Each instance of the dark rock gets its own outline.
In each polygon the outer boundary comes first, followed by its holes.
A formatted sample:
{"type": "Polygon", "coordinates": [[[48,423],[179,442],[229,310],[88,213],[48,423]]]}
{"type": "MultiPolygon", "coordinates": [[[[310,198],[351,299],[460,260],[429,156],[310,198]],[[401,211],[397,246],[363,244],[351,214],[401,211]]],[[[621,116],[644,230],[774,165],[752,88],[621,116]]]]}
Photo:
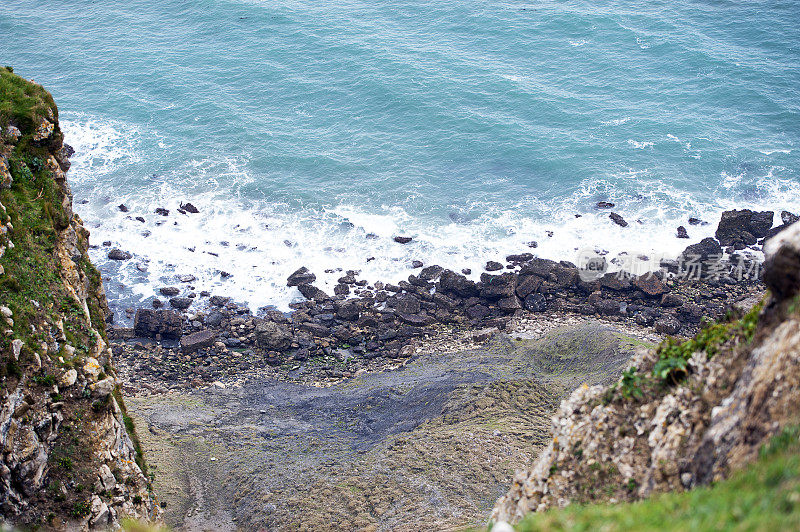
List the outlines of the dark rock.
{"type": "Polygon", "coordinates": [[[441,274],[439,284],[441,291],[446,294],[454,294],[463,298],[473,297],[478,295],[479,291],[475,283],[465,277],[450,270],[444,270],[441,274]]]}
{"type": "Polygon", "coordinates": [[[306,299],[316,301],[324,301],[331,298],[324,292],[320,289],[309,284],[301,284],[296,287],[306,299]]]}
{"type": "Polygon", "coordinates": [[[603,299],[594,304],[598,314],[604,315],[621,315],[621,306],[619,301],[608,299],[603,299]]]}
{"type": "Polygon", "coordinates": [[[319,323],[309,322],[305,322],[300,325],[301,329],[317,337],[325,337],[330,336],[331,333],[329,328],[319,323]]]}
{"type": "Polygon", "coordinates": [[[171,307],[181,310],[185,310],[192,304],[193,300],[188,297],[174,297],[169,300],[171,307]]]}
{"type": "Polygon", "coordinates": [[[453,309],[457,304],[455,300],[443,294],[435,293],[433,296],[433,301],[437,307],[444,309],[449,310],[453,309]]]}
{"type": "Polygon", "coordinates": [[[130,212],[129,211],[128,207],[124,204],[120,204],[118,207],[118,210],[124,213],[130,212]]]}
{"type": "Polygon", "coordinates": [[[523,300],[524,308],[532,312],[542,312],[546,310],[547,306],[547,302],[545,296],[538,293],[534,293],[529,295],[523,300]]]}
{"type": "Polygon", "coordinates": [[[671,316],[665,316],[655,322],[655,329],[658,333],[672,335],[677,334],[681,330],[682,326],[680,322],[675,318],[671,316]]]}
{"type": "Polygon", "coordinates": [[[488,261],[485,266],[485,270],[488,271],[498,271],[503,269],[503,265],[501,263],[494,261],[488,261]]]}
{"type": "Polygon", "coordinates": [[[313,283],[316,279],[316,275],[312,273],[304,266],[300,268],[290,275],[287,279],[287,286],[296,286],[307,285],[313,283]]]}
{"type": "Polygon", "coordinates": [[[530,248],[537,248],[538,246],[538,242],[536,241],[530,241],[525,244],[530,248]]]}
{"type": "Polygon", "coordinates": [[[231,297],[226,297],[215,295],[210,297],[209,301],[212,306],[222,307],[226,305],[231,301],[231,297]]]}
{"type": "Polygon", "coordinates": [[[579,277],[579,270],[573,265],[564,265],[560,264],[555,266],[552,272],[555,276],[556,287],[563,288],[571,287],[577,284],[579,277]]]}
{"type": "Polygon", "coordinates": [[[142,223],[146,222],[145,221],[144,217],[138,216],[134,219],[142,223]]]}
{"type": "Polygon", "coordinates": [[[524,275],[533,274],[546,279],[554,269],[556,267],[557,263],[551,260],[539,258],[534,258],[534,259],[522,265],[519,271],[519,275],[524,275]]]}
{"type": "Polygon", "coordinates": [[[528,275],[524,276],[519,276],[516,289],[516,294],[523,299],[532,293],[536,292],[542,284],[542,278],[535,275],[528,275]]]}
{"type": "Polygon", "coordinates": [[[159,299],[154,299],[151,304],[154,309],[158,309],[163,307],[164,305],[164,303],[159,299]]]}
{"type": "Polygon", "coordinates": [[[470,275],[472,272],[473,271],[469,268],[463,268],[461,271],[462,274],[466,275],[470,275]]]}
{"type": "Polygon", "coordinates": [[[616,213],[612,212],[611,214],[610,212],[609,218],[616,224],[622,227],[626,227],[630,224],[627,223],[622,216],[616,213]]]}
{"type": "Polygon", "coordinates": [[[420,310],[420,302],[418,298],[412,295],[406,295],[402,296],[398,296],[389,300],[389,305],[393,307],[397,312],[407,314],[417,314],[420,310]]]}
{"type": "Polygon", "coordinates": [[[107,255],[109,259],[121,261],[128,260],[132,258],[132,254],[128,252],[121,250],[117,248],[113,248],[107,255]]]}
{"type": "Polygon", "coordinates": [[[748,209],[738,210],[726,211],[722,213],[721,219],[715,234],[717,239],[722,246],[734,245],[738,242],[743,241],[743,233],[749,233],[752,237],[759,238],[763,238],[772,227],[774,214],[772,211],[755,212],[748,209]]]}
{"type": "Polygon", "coordinates": [[[634,286],[650,297],[657,297],[669,291],[665,284],[654,274],[650,273],[634,278],[633,282],[634,286]]]}
{"type": "Polygon", "coordinates": [[[601,286],[615,291],[624,291],[630,289],[632,285],[627,275],[622,272],[609,273],[602,276],[599,280],[601,286]]]}
{"type": "Polygon", "coordinates": [[[206,316],[205,320],[205,324],[210,327],[219,327],[221,324],[224,318],[223,314],[217,310],[213,310],[206,316]]]}
{"type": "Polygon", "coordinates": [[[513,254],[506,257],[506,261],[512,263],[524,263],[529,261],[533,259],[533,254],[529,253],[524,253],[520,254],[513,254]]]}
{"type": "Polygon", "coordinates": [[[522,308],[519,299],[515,296],[505,298],[501,299],[497,302],[498,307],[505,312],[512,312],[522,308]]]}
{"type": "Polygon", "coordinates": [[[334,286],[334,294],[338,296],[339,295],[347,295],[350,293],[350,289],[349,285],[342,283],[340,283],[334,286]]]}
{"type": "Polygon", "coordinates": [[[515,276],[512,274],[505,274],[493,276],[484,273],[481,277],[483,285],[480,292],[480,297],[491,301],[514,296],[515,284],[515,276]]]}
{"type": "Polygon", "coordinates": [[[688,234],[687,229],[683,226],[679,226],[677,229],[677,238],[685,239],[689,239],[690,238],[688,234]]]}
{"type": "Polygon", "coordinates": [[[701,220],[697,218],[693,217],[690,217],[688,220],[689,225],[696,226],[701,224],[701,220]]]}
{"type": "Polygon", "coordinates": [[[688,246],[683,252],[683,256],[687,259],[696,258],[702,261],[706,260],[711,256],[721,257],[723,250],[719,243],[714,238],[709,237],[702,239],[699,243],[688,246]]]}
{"type": "Polygon", "coordinates": [[[429,325],[433,323],[433,318],[429,316],[420,314],[410,314],[398,313],[397,315],[401,322],[408,325],[416,327],[423,327],[429,325]]]}
{"type": "Polygon", "coordinates": [[[682,306],[678,307],[677,311],[685,321],[695,323],[699,323],[703,316],[704,312],[703,307],[697,304],[691,303],[684,303],[682,306]]]}
{"type": "Polygon", "coordinates": [[[800,220],[800,216],[794,214],[788,211],[781,211],[781,220],[783,224],[788,226],[800,220]]]}
{"type": "Polygon", "coordinates": [[[347,321],[355,321],[359,319],[360,311],[358,304],[354,301],[346,301],[341,304],[337,310],[336,314],[338,318],[347,321]]]}
{"type": "Polygon", "coordinates": [[[423,268],[419,275],[420,278],[427,281],[431,281],[436,279],[442,273],[443,269],[441,266],[433,265],[423,268]]]}
{"type": "Polygon", "coordinates": [[[155,213],[162,216],[168,216],[169,214],[169,210],[164,208],[160,208],[160,207],[156,209],[155,208],[155,213]]]}
{"type": "Polygon", "coordinates": [[[465,313],[468,318],[474,320],[479,320],[483,319],[489,315],[490,313],[489,309],[485,305],[479,304],[468,307],[465,313]]]}
{"type": "Polygon", "coordinates": [[[422,268],[423,266],[423,262],[418,260],[413,260],[412,263],[412,268],[415,269],[422,268]]]}
{"type": "Polygon", "coordinates": [[[615,207],[615,204],[610,202],[605,201],[601,201],[596,203],[596,208],[599,209],[607,209],[615,207]]]}
{"type": "Polygon", "coordinates": [[[291,344],[292,336],[287,326],[277,324],[271,321],[263,320],[260,319],[256,321],[255,330],[255,337],[257,345],[266,349],[280,351],[287,349],[291,344]]]}
{"type": "Polygon", "coordinates": [[[160,334],[164,338],[176,339],[181,337],[182,333],[183,321],[181,315],[175,311],[169,310],[137,309],[134,320],[134,332],[137,336],[150,338],[160,334]]]}
{"type": "Polygon", "coordinates": [[[215,342],[216,336],[211,330],[204,330],[198,332],[183,336],[180,341],[181,348],[184,354],[188,354],[196,352],[197,350],[213,346],[215,342]]]}
{"type": "Polygon", "coordinates": [[[680,307],[684,302],[683,298],[676,294],[670,293],[666,293],[661,297],[660,305],[665,308],[680,307]]]}
{"type": "Polygon", "coordinates": [[[180,291],[177,287],[163,287],[159,289],[159,291],[163,296],[169,297],[173,297],[178,295],[180,291]]]}
{"type": "Polygon", "coordinates": [[[412,237],[402,236],[396,236],[392,239],[396,242],[402,244],[406,244],[411,242],[412,241],[412,237]]]}
{"type": "Polygon", "coordinates": [[[191,203],[188,202],[184,204],[182,203],[180,204],[180,208],[186,212],[190,213],[195,214],[199,213],[199,210],[191,203]]]}

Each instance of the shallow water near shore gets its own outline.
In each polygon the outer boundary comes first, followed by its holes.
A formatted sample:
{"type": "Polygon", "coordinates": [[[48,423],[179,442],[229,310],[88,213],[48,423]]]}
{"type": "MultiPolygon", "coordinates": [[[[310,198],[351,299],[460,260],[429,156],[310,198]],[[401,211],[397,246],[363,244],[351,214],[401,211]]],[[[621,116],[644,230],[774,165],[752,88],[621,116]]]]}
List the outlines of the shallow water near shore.
{"type": "Polygon", "coordinates": [[[478,2],[455,4],[425,1],[359,2],[213,1],[200,6],[177,2],[75,2],[67,9],[53,1],[10,0],[0,4],[0,56],[20,74],[46,85],[59,104],[65,138],[76,150],[69,176],[79,213],[92,232],[93,258],[103,268],[112,307],[136,306],[180,273],[197,276],[196,286],[258,307],[271,304],[283,309],[300,293],[285,286],[286,277],[302,264],[311,268],[329,293],[342,268],[360,270],[367,280],[397,281],[409,275],[412,260],[480,273],[484,262],[524,251],[572,261],[582,247],[649,255],[677,254],[689,241],[674,238],[677,225],[686,225],[693,242],[712,234],[722,210],[737,207],[796,211],[800,203],[798,164],[800,52],[797,47],[800,2],[697,3],[573,2],[478,2]],[[619,228],[594,203],[608,199],[631,226],[619,228]],[[135,255],[124,263],[108,262],[104,240],[135,255]],[[183,215],[176,209],[189,200],[200,213],[183,215]],[[394,235],[413,236],[410,245],[393,242],[394,235]],[[690,215],[711,224],[688,226],[690,215]],[[156,206],[169,209],[169,216],[155,215],[156,206]]]}

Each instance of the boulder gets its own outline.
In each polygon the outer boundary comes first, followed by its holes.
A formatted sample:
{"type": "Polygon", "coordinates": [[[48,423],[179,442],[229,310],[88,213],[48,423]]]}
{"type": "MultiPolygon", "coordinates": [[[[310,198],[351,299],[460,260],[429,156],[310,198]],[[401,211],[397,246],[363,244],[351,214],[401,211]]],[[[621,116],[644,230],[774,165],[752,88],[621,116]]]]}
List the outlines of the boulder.
{"type": "Polygon", "coordinates": [[[556,266],[558,264],[551,260],[539,258],[535,258],[530,261],[522,265],[519,271],[519,276],[532,274],[547,279],[556,266]]]}
{"type": "Polygon", "coordinates": [[[405,295],[401,296],[398,296],[389,301],[398,313],[409,314],[415,314],[419,312],[421,307],[419,299],[412,295],[405,295]]]}
{"type": "Polygon", "coordinates": [[[524,276],[519,276],[516,289],[516,294],[523,299],[538,290],[542,283],[542,278],[535,275],[528,275],[524,276]]]}
{"type": "Polygon", "coordinates": [[[338,318],[347,321],[354,321],[358,320],[360,314],[360,310],[358,304],[354,301],[346,301],[341,304],[337,310],[336,315],[338,318]]]}
{"type": "Polygon", "coordinates": [[[197,350],[210,347],[214,345],[216,338],[215,333],[209,330],[203,330],[182,337],[180,343],[183,353],[188,354],[196,352],[197,350]]]}
{"type": "Polygon", "coordinates": [[[787,229],[769,240],[764,247],[765,259],[763,278],[764,282],[770,289],[776,300],[780,301],[792,297],[800,291],[800,224],[794,223],[787,229]]]}
{"type": "Polygon", "coordinates": [[[169,286],[170,287],[163,287],[159,289],[159,291],[163,296],[172,297],[177,296],[180,292],[180,291],[177,287],[173,287],[169,286]]]}
{"type": "Polygon", "coordinates": [[[128,252],[115,248],[108,253],[107,257],[112,260],[123,261],[128,260],[132,258],[132,254],[128,252]]]}
{"type": "Polygon", "coordinates": [[[169,300],[171,307],[181,310],[185,310],[190,307],[193,301],[190,297],[174,297],[169,300]]]}
{"type": "Polygon", "coordinates": [[[183,321],[180,314],[172,310],[138,309],[135,314],[133,331],[135,335],[141,337],[153,337],[158,334],[165,338],[177,339],[181,337],[183,321]]]}
{"type": "Polygon", "coordinates": [[[473,297],[478,295],[479,291],[475,283],[462,275],[449,270],[445,270],[441,272],[439,284],[439,289],[446,294],[453,294],[463,298],[473,297]]]}
{"type": "Polygon", "coordinates": [[[503,266],[501,263],[494,261],[488,261],[485,266],[485,270],[490,272],[503,270],[503,266]]]}
{"type": "Polygon", "coordinates": [[[396,242],[402,244],[406,244],[411,242],[412,241],[412,237],[402,236],[396,236],[392,239],[396,242]]]}
{"type": "Polygon", "coordinates": [[[686,228],[683,226],[679,226],[677,229],[677,238],[684,239],[688,239],[690,238],[686,228]]]}
{"type": "Polygon", "coordinates": [[[634,286],[650,297],[657,297],[669,291],[664,282],[651,272],[650,274],[646,274],[634,278],[633,282],[634,286]]]}
{"type": "Polygon", "coordinates": [[[422,269],[419,275],[419,278],[428,281],[432,281],[439,277],[443,270],[441,266],[436,265],[432,265],[422,269]]]}
{"type": "Polygon", "coordinates": [[[262,320],[258,320],[255,327],[255,331],[256,343],[261,347],[270,350],[281,351],[286,349],[291,345],[292,337],[288,327],[274,323],[276,322],[262,320]]]}
{"type": "Polygon", "coordinates": [[[743,210],[735,210],[723,212],[718,226],[715,235],[717,239],[722,246],[729,246],[756,238],[764,238],[772,227],[773,223],[774,212],[770,211],[757,212],[747,209],[743,210]]]}
{"type": "Polygon", "coordinates": [[[185,203],[181,203],[180,206],[181,209],[188,213],[196,214],[199,213],[199,209],[189,202],[185,203]]]}
{"type": "Polygon", "coordinates": [[[287,286],[297,286],[309,284],[313,283],[316,279],[316,275],[312,273],[305,267],[301,267],[289,276],[287,280],[287,286]]]}
{"type": "Polygon", "coordinates": [[[330,299],[329,295],[320,289],[309,284],[301,284],[296,287],[306,299],[316,301],[324,301],[330,299]]]}
{"type": "Polygon", "coordinates": [[[534,293],[529,295],[524,299],[523,303],[526,310],[533,312],[542,312],[546,310],[547,306],[547,302],[545,296],[538,293],[534,293]]]}
{"type": "Polygon", "coordinates": [[[707,237],[700,241],[699,243],[688,246],[683,252],[683,256],[686,260],[697,258],[702,261],[706,260],[710,257],[714,256],[721,257],[723,250],[718,241],[711,237],[707,237]]]}
{"type": "Polygon", "coordinates": [[[515,284],[515,276],[512,274],[506,274],[494,276],[486,274],[481,276],[482,282],[482,287],[480,293],[481,298],[493,301],[514,296],[515,284]]]}
{"type": "Polygon", "coordinates": [[[616,224],[622,227],[626,227],[630,224],[624,220],[624,218],[620,215],[616,213],[612,212],[609,214],[609,218],[616,224]]]}

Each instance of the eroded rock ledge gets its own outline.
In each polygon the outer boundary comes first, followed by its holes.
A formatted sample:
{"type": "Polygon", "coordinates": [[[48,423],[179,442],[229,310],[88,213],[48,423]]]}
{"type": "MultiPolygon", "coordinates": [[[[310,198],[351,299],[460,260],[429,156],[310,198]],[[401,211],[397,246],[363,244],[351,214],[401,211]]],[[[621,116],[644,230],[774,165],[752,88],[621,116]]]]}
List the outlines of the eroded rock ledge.
{"type": "Polygon", "coordinates": [[[757,306],[748,316],[704,330],[690,342],[664,344],[657,350],[644,351],[632,359],[629,369],[613,387],[583,386],[562,403],[552,422],[553,439],[530,470],[517,472],[509,492],[498,501],[492,516],[493,520],[515,522],[528,513],[578,502],[635,500],[659,492],[682,490],[723,478],[732,470],[755,458],[760,446],[787,424],[798,422],[800,412],[800,225],[794,224],[766,244],[765,281],[772,294],[762,310],[757,306]]]}
{"type": "Polygon", "coordinates": [[[18,526],[76,530],[117,528],[123,516],[147,520],[156,518],[159,510],[142,469],[144,463],[128,430],[133,428],[126,417],[105,333],[104,316],[107,306],[100,277],[87,256],[89,234],[72,210],[72,196],[65,176],[72,151],[62,140],[57,109],[51,97],[42,87],[13,74],[10,69],[0,67],[0,105],[0,329],[0,448],[0,513],[3,521],[18,526]]]}

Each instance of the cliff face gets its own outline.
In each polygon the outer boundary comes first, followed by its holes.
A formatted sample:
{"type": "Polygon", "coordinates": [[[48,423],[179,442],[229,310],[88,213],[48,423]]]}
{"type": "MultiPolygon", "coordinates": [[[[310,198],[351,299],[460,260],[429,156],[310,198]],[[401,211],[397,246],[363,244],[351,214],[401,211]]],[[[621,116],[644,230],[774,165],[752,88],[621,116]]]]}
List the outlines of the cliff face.
{"type": "Polygon", "coordinates": [[[124,516],[151,520],[159,511],[149,491],[132,425],[124,409],[107,342],[104,323],[107,307],[99,273],[92,265],[87,254],[89,233],[72,210],[72,196],[66,177],[72,148],[63,143],[54,100],[42,87],[13,74],[10,69],[0,67],[0,355],[0,514],[6,522],[60,529],[114,528],[124,516]]]}
{"type": "Polygon", "coordinates": [[[718,480],[757,457],[759,449],[782,428],[800,421],[800,226],[796,222],[765,244],[766,263],[764,279],[772,295],[743,318],[710,326],[685,343],[668,340],[657,349],[641,352],[631,360],[630,367],[613,387],[583,386],[562,403],[552,422],[553,440],[528,471],[518,472],[508,493],[498,501],[491,517],[497,521],[517,522],[527,513],[575,503],[636,500],[658,492],[679,491],[718,480]]]}

